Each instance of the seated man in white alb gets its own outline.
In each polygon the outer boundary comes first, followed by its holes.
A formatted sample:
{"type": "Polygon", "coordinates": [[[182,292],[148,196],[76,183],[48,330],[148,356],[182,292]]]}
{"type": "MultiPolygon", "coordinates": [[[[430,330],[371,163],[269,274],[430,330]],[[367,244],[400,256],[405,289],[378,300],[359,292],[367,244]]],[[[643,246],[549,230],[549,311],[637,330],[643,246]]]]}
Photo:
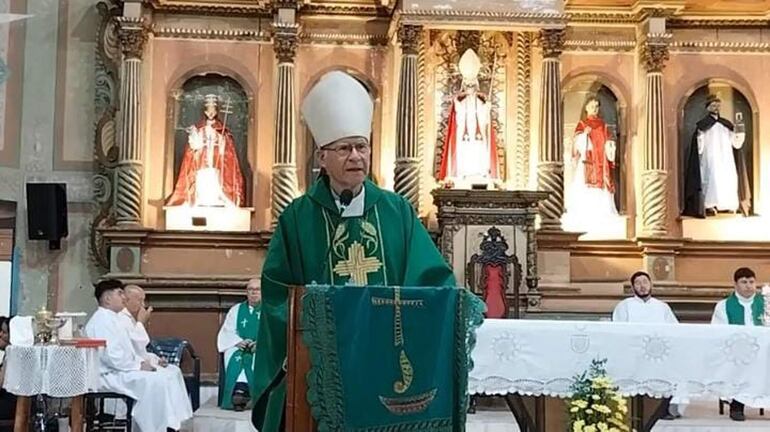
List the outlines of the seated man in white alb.
{"type": "Polygon", "coordinates": [[[142,359],[147,361],[156,368],[156,372],[165,376],[175,404],[185,413],[189,412],[192,416],[192,409],[181,370],[175,365],[169,365],[165,359],[159,357],[153,353],[149,353],[147,349],[150,339],[145,327],[150,317],[152,310],[145,307],[145,291],[137,285],[126,285],[124,289],[125,301],[125,307],[119,314],[119,320],[126,329],[131,340],[136,355],[142,359]]]}
{"type": "Polygon", "coordinates": [[[154,354],[147,351],[147,347],[150,341],[150,339],[145,327],[149,320],[152,311],[152,307],[148,308],[145,305],[145,294],[143,289],[137,285],[129,284],[124,287],[125,303],[125,308],[120,312],[119,317],[121,321],[128,331],[136,354],[144,360],[147,360],[153,367],[167,367],[167,361],[154,354]]]}
{"type": "Polygon", "coordinates": [[[618,303],[613,312],[612,321],[619,322],[660,323],[668,323],[677,324],[678,320],[672,311],[668,304],[651,296],[652,284],[650,276],[646,272],[638,271],[631,276],[630,281],[634,296],[625,299],[618,303]]]}
{"type": "Polygon", "coordinates": [[[245,408],[254,392],[255,381],[253,376],[254,366],[254,355],[259,324],[261,299],[260,280],[255,278],[249,281],[246,287],[247,300],[231,307],[219,332],[217,343],[219,352],[224,352],[225,377],[222,400],[220,406],[224,409],[233,409],[239,412],[245,408]]]}
{"type": "Polygon", "coordinates": [[[174,385],[173,374],[158,371],[151,363],[137,355],[127,330],[121,320],[119,314],[125,307],[125,298],[122,282],[115,280],[105,280],[96,285],[95,293],[99,306],[86,325],[85,329],[87,337],[106,340],[106,348],[99,353],[100,361],[100,376],[99,391],[115,392],[133,398],[135,402],[132,414],[134,426],[141,432],[165,432],[169,429],[180,430],[182,422],[192,416],[190,405],[186,393],[180,397],[178,387],[174,385]]]}
{"type": "MultiPolygon", "coordinates": [[[[643,271],[637,271],[631,276],[630,281],[634,296],[623,300],[616,305],[612,318],[613,322],[650,323],[662,323],[677,324],[678,320],[668,304],[651,296],[652,284],[649,274],[643,271]]],[[[661,419],[672,420],[681,416],[686,405],[673,403],[668,398],[668,411],[661,419]]]]}

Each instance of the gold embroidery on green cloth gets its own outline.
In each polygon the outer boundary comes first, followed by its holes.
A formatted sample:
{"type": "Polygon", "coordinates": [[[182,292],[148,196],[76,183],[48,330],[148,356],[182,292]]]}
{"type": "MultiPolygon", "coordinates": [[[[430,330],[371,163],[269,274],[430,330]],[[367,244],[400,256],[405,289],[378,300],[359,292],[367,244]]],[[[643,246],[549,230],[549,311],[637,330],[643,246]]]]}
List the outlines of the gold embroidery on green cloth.
{"type": "Polygon", "coordinates": [[[339,261],[334,268],[334,272],[340,276],[349,276],[352,283],[356,285],[364,286],[368,285],[368,274],[377,272],[382,265],[378,258],[372,256],[367,257],[363,246],[355,240],[347,250],[347,259],[343,261],[339,261]]]}
{"type": "MultiPolygon", "coordinates": [[[[423,300],[401,300],[401,287],[394,287],[394,299],[379,297],[372,297],[371,301],[373,306],[394,306],[394,347],[401,347],[399,355],[399,364],[401,375],[400,380],[396,380],[393,384],[393,389],[396,394],[405,394],[409,389],[414,379],[414,369],[404,349],[404,339],[401,306],[420,308],[424,306],[423,300]]],[[[420,395],[394,398],[380,395],[379,399],[392,414],[404,414],[424,411],[435,397],[436,389],[432,389],[420,395]],[[422,397],[430,394],[430,397],[422,397]]]]}
{"type": "Polygon", "coordinates": [[[435,388],[427,392],[410,397],[402,398],[387,398],[379,395],[380,402],[393,414],[398,415],[410,414],[424,411],[433,400],[438,392],[435,388]]]}

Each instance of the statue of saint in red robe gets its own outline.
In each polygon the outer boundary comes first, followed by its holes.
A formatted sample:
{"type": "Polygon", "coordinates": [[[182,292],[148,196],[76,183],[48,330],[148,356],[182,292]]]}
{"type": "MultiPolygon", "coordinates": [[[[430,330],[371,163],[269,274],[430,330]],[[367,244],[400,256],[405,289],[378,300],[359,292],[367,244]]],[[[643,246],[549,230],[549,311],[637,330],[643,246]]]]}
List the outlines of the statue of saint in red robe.
{"type": "Polygon", "coordinates": [[[188,142],[180,168],[173,193],[165,205],[172,206],[184,205],[195,206],[243,206],[245,202],[244,180],[239,164],[232,134],[219,118],[218,102],[216,95],[207,95],[202,119],[195,125],[189,128],[188,142]]]}
{"type": "Polygon", "coordinates": [[[565,197],[565,214],[562,220],[564,229],[578,231],[589,231],[598,224],[619,216],[614,200],[615,186],[614,178],[616,145],[607,125],[599,115],[600,101],[593,96],[586,102],[585,115],[576,126],[572,148],[572,178],[565,197]]]}
{"type": "Polygon", "coordinates": [[[498,178],[495,135],[491,119],[491,104],[484,96],[478,93],[478,74],[481,67],[480,60],[473,50],[467,49],[461,58],[459,68],[463,78],[463,91],[453,99],[447,125],[447,131],[437,178],[441,181],[445,180],[458,181],[462,183],[472,183],[489,181],[498,178]]]}

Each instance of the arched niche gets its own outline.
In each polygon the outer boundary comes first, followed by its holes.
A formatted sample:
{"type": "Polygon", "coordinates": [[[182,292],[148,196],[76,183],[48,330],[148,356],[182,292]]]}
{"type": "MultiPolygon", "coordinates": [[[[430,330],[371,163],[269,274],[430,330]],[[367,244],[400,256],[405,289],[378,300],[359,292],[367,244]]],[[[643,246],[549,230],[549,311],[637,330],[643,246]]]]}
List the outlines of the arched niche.
{"type": "MultiPolygon", "coordinates": [[[[689,169],[696,169],[690,166],[690,154],[697,123],[708,115],[706,102],[709,95],[716,95],[721,101],[719,115],[733,124],[737,129],[746,132],[742,148],[732,151],[738,179],[739,214],[751,215],[754,211],[757,160],[758,124],[758,116],[752,96],[749,91],[728,80],[715,78],[700,82],[684,95],[679,107],[679,116],[680,120],[678,132],[680,145],[678,149],[679,167],[679,198],[680,212],[684,211],[686,195],[686,178],[689,169]]],[[[720,218],[730,215],[720,214],[720,218]]],[[[709,216],[717,216],[710,213],[709,216]]]]}
{"type": "Polygon", "coordinates": [[[609,131],[610,139],[614,139],[616,146],[616,152],[612,180],[615,189],[614,196],[615,208],[619,214],[625,214],[627,205],[626,200],[626,181],[628,177],[627,156],[627,139],[626,104],[621,92],[617,85],[604,77],[593,74],[582,74],[569,78],[563,85],[563,100],[565,181],[565,200],[568,199],[569,187],[574,179],[575,163],[572,152],[576,133],[576,129],[581,120],[586,117],[586,106],[589,99],[596,97],[600,101],[599,116],[605,122],[609,131]]]}
{"type": "MultiPolygon", "coordinates": [[[[379,120],[377,103],[378,99],[378,90],[369,77],[355,69],[343,66],[338,66],[319,71],[308,83],[302,93],[301,102],[307,94],[323,76],[332,71],[341,71],[347,73],[353,77],[366,89],[375,105],[373,113],[371,136],[369,138],[372,148],[370,156],[370,168],[369,179],[378,184],[378,165],[374,162],[379,160],[380,150],[376,139],[379,120]]],[[[298,155],[299,163],[303,165],[304,176],[300,181],[300,185],[303,190],[307,190],[318,177],[320,173],[320,166],[316,154],[316,145],[310,130],[303,120],[303,134],[298,155]]]]}
{"type": "Polygon", "coordinates": [[[251,98],[239,79],[222,72],[205,72],[198,73],[192,72],[183,76],[172,89],[169,99],[170,121],[168,139],[171,144],[167,153],[173,181],[166,184],[165,196],[170,197],[177,182],[181,164],[188,146],[189,128],[204,121],[204,104],[207,95],[216,95],[219,103],[219,111],[218,118],[231,133],[245,189],[245,202],[241,206],[251,206],[253,191],[253,173],[249,160],[249,146],[250,120],[252,116],[251,105],[251,98]]]}

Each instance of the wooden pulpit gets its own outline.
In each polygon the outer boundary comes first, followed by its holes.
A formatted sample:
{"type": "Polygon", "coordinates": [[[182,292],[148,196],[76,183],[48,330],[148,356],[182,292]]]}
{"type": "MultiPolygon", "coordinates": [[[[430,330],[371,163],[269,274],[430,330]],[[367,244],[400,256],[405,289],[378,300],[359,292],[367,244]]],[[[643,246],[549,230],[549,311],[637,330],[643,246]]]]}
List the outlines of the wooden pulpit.
{"type": "Polygon", "coordinates": [[[310,359],[308,350],[303,341],[302,334],[303,330],[301,322],[302,304],[302,296],[305,291],[304,287],[290,287],[289,292],[287,333],[287,372],[286,381],[287,385],[286,404],[286,432],[311,432],[317,430],[307,398],[307,374],[310,368],[310,359]]]}

